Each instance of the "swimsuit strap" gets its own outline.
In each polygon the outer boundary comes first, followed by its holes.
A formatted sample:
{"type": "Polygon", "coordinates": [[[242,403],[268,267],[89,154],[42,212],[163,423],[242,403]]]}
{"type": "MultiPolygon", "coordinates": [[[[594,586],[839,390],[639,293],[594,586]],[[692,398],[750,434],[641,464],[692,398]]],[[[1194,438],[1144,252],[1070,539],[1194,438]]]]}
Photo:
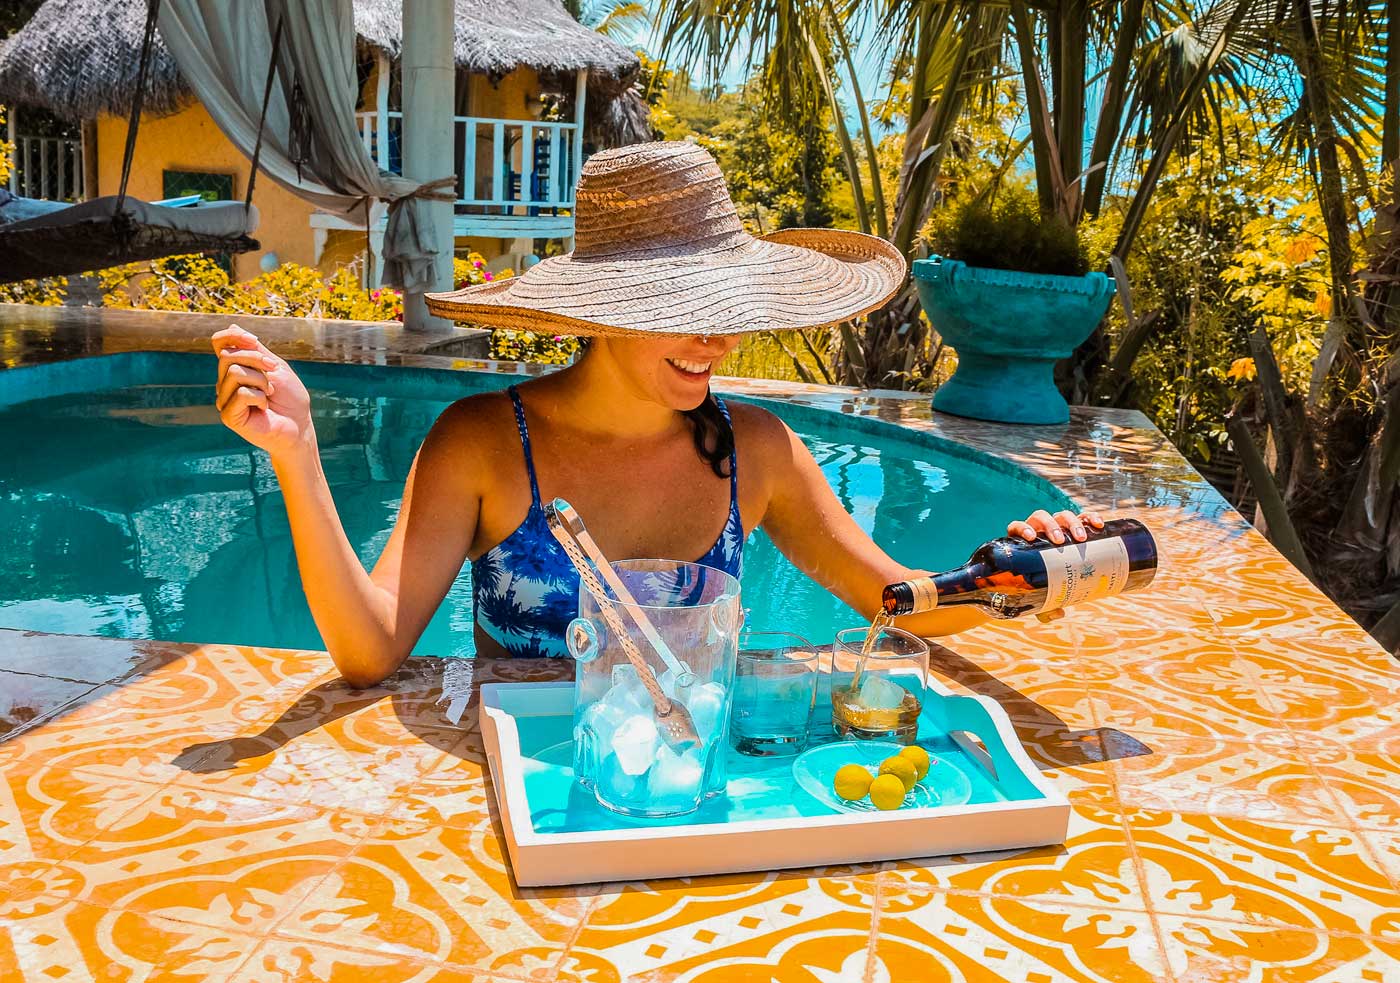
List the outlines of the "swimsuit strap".
{"type": "Polygon", "coordinates": [[[533,506],[541,506],[541,498],[533,461],[529,436],[523,405],[516,386],[508,387],[507,392],[513,404],[517,427],[521,440],[531,490],[533,506]]]}
{"type": "Polygon", "coordinates": [[[731,426],[731,450],[729,456],[731,495],[731,501],[735,507],[738,502],[737,469],[737,446],[732,437],[733,427],[731,417],[726,405],[718,396],[713,396],[716,404],[726,422],[731,426]]]}

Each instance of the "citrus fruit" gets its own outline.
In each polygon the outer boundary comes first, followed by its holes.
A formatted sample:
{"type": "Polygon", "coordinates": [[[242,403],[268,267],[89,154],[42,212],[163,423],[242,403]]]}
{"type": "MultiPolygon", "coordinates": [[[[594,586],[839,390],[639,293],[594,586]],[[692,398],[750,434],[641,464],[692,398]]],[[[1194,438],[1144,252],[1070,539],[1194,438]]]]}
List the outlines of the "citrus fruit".
{"type": "Polygon", "coordinates": [[[855,764],[848,764],[841,767],[835,774],[833,782],[834,792],[843,800],[852,801],[864,798],[867,794],[874,778],[867,769],[855,764]]]}
{"type": "Polygon", "coordinates": [[[916,780],[922,780],[928,773],[930,766],[930,758],[928,754],[923,748],[916,745],[910,745],[901,749],[899,755],[912,763],[915,768],[916,780]]]}
{"type": "Polygon", "coordinates": [[[906,792],[911,791],[917,781],[915,764],[907,758],[897,755],[886,759],[880,764],[879,775],[893,775],[900,779],[906,792]]]}
{"type": "Polygon", "coordinates": [[[907,791],[902,781],[897,775],[885,774],[874,779],[870,786],[869,794],[871,802],[879,809],[883,811],[897,810],[902,805],[907,791]]]}

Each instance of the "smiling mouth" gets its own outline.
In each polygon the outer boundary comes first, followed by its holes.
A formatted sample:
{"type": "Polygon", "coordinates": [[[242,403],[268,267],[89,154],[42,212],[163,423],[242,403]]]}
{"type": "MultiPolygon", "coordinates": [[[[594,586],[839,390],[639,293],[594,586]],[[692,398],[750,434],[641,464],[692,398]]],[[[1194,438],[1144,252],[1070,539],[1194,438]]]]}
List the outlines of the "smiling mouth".
{"type": "Polygon", "coordinates": [[[710,373],[713,362],[690,361],[681,359],[667,358],[667,362],[680,373],[687,378],[696,379],[707,377],[710,373]]]}

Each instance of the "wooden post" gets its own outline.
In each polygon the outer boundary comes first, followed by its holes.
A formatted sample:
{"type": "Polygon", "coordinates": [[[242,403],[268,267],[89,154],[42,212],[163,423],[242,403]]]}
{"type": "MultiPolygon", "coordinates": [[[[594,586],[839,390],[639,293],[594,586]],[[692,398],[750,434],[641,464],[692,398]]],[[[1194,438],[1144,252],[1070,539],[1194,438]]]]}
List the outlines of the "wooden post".
{"type": "Polygon", "coordinates": [[[83,201],[99,196],[98,164],[98,146],[97,125],[95,120],[87,120],[82,123],[82,156],[83,168],[81,193],[83,201]]]}
{"type": "Polygon", "coordinates": [[[572,177],[573,185],[570,189],[569,199],[572,206],[574,199],[574,192],[580,177],[583,158],[584,125],[588,69],[582,69],[577,73],[575,105],[576,109],[572,177]]]}
{"type": "MultiPolygon", "coordinates": [[[[588,69],[580,69],[576,77],[575,110],[575,124],[572,147],[572,164],[569,185],[566,190],[561,190],[560,196],[567,199],[567,205],[572,213],[576,215],[576,194],[583,161],[584,126],[588,69]]],[[[575,238],[572,232],[564,241],[566,251],[573,251],[575,244],[575,238]]]]}
{"type": "Polygon", "coordinates": [[[383,49],[377,49],[376,56],[376,140],[375,144],[376,162],[381,170],[389,170],[389,146],[390,142],[388,108],[388,100],[390,88],[390,60],[383,49]]]}
{"type": "MultiPolygon", "coordinates": [[[[431,181],[454,173],[453,133],[454,61],[454,5],[436,0],[403,0],[403,44],[401,54],[401,76],[403,95],[403,175],[418,181],[431,181]]],[[[450,290],[454,241],[453,230],[454,210],[451,201],[425,202],[434,230],[436,260],[434,279],[428,290],[450,290]]],[[[411,291],[404,295],[404,325],[413,330],[447,332],[452,323],[429,315],[422,291],[411,291]]]]}

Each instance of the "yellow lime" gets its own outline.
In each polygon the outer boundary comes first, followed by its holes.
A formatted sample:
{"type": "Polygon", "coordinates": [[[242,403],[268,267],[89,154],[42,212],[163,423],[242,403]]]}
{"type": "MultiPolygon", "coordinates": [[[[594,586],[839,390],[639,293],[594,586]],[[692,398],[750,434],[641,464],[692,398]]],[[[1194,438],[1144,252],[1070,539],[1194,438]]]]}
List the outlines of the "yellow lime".
{"type": "Polygon", "coordinates": [[[885,774],[874,779],[870,786],[869,793],[871,802],[879,809],[883,811],[897,810],[902,805],[907,791],[902,781],[897,775],[885,774]]]}
{"type": "Polygon", "coordinates": [[[834,777],[833,785],[836,795],[844,800],[852,801],[864,798],[867,794],[874,778],[867,769],[855,764],[849,764],[839,768],[834,777]]]}
{"type": "Polygon", "coordinates": [[[897,755],[886,759],[880,764],[879,775],[893,775],[899,778],[903,785],[906,792],[912,790],[917,781],[915,764],[907,758],[897,755]]]}
{"type": "Polygon", "coordinates": [[[930,766],[930,758],[928,754],[923,748],[916,745],[910,745],[901,749],[900,756],[910,761],[915,767],[916,780],[922,780],[928,773],[930,766]]]}

